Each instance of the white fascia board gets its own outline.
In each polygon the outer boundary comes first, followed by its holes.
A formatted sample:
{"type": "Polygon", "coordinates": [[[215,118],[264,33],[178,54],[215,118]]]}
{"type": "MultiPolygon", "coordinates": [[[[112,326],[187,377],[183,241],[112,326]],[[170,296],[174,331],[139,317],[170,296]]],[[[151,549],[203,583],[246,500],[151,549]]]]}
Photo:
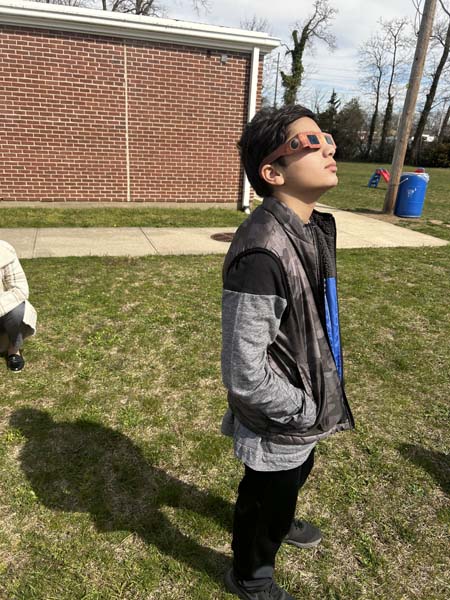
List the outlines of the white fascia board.
{"type": "Polygon", "coordinates": [[[280,45],[280,40],[264,33],[178,20],[133,15],[109,11],[85,9],[76,7],[16,0],[0,0],[0,24],[5,24],[26,27],[41,28],[109,36],[204,47],[217,49],[241,51],[251,53],[255,46],[264,55],[280,45]]]}

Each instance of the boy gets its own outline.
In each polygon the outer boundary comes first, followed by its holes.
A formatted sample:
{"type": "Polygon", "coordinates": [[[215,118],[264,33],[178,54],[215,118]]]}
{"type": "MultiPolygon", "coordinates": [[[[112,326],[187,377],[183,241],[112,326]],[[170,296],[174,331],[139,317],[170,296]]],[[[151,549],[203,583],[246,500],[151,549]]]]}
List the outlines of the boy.
{"type": "Polygon", "coordinates": [[[250,600],[288,600],[293,598],[273,581],[275,557],[283,540],[301,548],[315,547],[321,540],[320,529],[304,521],[294,520],[297,497],[313,466],[315,443],[335,432],[352,428],[354,424],[343,386],[335,270],[336,229],[333,215],[315,212],[314,207],[319,198],[338,183],[334,141],[331,135],[321,132],[312,112],[297,104],[277,109],[262,109],[246,127],[239,143],[242,161],[250,183],[264,201],[238,229],[224,262],[223,277],[222,331],[223,335],[222,370],[224,384],[228,390],[229,407],[222,424],[222,432],[233,437],[235,454],[245,465],[245,474],[239,486],[233,525],[233,567],[225,576],[226,588],[240,598],[250,600]]]}

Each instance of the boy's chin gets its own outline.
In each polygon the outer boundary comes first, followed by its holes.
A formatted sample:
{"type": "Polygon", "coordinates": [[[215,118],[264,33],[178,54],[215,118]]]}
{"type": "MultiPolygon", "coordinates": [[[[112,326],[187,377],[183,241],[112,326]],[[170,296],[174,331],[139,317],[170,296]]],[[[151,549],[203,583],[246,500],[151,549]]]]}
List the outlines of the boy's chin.
{"type": "Polygon", "coordinates": [[[332,179],[331,177],[327,189],[331,189],[337,186],[339,182],[338,176],[335,174],[334,173],[332,179]]]}
{"type": "Polygon", "coordinates": [[[335,175],[327,181],[327,183],[322,186],[321,189],[325,192],[336,187],[338,185],[339,181],[337,175],[335,175]]]}

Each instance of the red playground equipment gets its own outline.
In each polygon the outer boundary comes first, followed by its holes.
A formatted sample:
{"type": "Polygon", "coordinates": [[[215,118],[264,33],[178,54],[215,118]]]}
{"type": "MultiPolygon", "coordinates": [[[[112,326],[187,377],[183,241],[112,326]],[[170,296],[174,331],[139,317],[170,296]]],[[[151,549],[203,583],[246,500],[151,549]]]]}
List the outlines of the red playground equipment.
{"type": "Polygon", "coordinates": [[[387,184],[390,180],[390,175],[389,171],[383,168],[378,168],[371,177],[368,184],[368,187],[372,187],[375,188],[377,187],[380,180],[380,177],[384,177],[383,178],[387,184]]]}

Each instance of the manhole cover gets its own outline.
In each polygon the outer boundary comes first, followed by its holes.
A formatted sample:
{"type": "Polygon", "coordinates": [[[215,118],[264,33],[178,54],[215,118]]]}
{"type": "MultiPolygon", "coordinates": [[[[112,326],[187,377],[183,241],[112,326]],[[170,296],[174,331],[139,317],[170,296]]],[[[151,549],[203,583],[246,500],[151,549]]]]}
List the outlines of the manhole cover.
{"type": "Polygon", "coordinates": [[[211,239],[222,242],[229,242],[233,241],[234,233],[222,232],[223,233],[218,233],[211,235],[211,239]]]}

